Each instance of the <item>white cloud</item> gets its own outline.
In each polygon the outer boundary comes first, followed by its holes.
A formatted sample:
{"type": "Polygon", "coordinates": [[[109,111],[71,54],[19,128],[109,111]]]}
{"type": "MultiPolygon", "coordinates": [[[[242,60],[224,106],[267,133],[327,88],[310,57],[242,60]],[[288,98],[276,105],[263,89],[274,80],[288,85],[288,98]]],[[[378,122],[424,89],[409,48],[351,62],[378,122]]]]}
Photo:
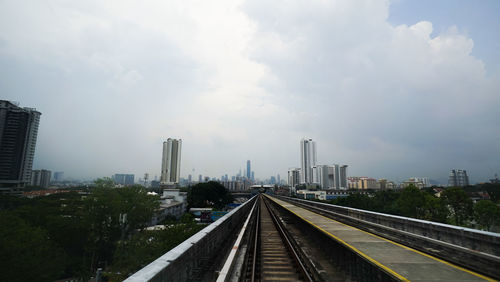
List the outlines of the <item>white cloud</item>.
{"type": "Polygon", "coordinates": [[[443,178],[455,164],[480,172],[487,166],[498,167],[498,134],[499,79],[486,73],[483,62],[471,56],[474,41],[453,27],[434,37],[432,23],[423,21],[409,25],[393,26],[387,22],[389,1],[214,1],[93,1],[77,2],[3,1],[0,5],[0,87],[6,97],[40,109],[43,113],[36,161],[37,165],[78,175],[102,175],[122,171],[158,173],[162,139],[179,136],[185,140],[182,172],[216,176],[237,171],[250,158],[258,176],[262,177],[279,172],[284,176],[286,168],[298,165],[298,141],[305,136],[317,139],[321,162],[347,162],[354,174],[392,177],[418,174],[443,178]]]}

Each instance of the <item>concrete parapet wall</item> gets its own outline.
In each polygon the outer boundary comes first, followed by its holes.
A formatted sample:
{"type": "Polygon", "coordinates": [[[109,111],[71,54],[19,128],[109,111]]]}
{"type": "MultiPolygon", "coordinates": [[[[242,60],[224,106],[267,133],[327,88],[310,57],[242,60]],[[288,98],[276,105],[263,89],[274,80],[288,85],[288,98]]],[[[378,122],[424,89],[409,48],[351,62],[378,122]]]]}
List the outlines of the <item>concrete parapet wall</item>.
{"type": "Polygon", "coordinates": [[[497,256],[500,256],[500,234],[462,227],[416,219],[374,212],[352,208],[322,203],[298,199],[286,198],[286,199],[329,210],[334,212],[370,222],[430,238],[442,241],[469,249],[497,256]]]}
{"type": "Polygon", "coordinates": [[[211,224],[182,243],[125,280],[128,282],[151,281],[185,281],[193,279],[193,275],[208,263],[221,255],[220,248],[227,239],[231,237],[235,230],[241,227],[249,212],[256,197],[254,197],[215,222],[211,224]]]}
{"type": "Polygon", "coordinates": [[[470,268],[499,279],[500,275],[500,238],[500,234],[445,224],[373,212],[294,198],[284,197],[278,197],[284,200],[306,208],[310,208],[317,212],[342,222],[390,239],[408,246],[415,248],[460,265],[470,268]]]}

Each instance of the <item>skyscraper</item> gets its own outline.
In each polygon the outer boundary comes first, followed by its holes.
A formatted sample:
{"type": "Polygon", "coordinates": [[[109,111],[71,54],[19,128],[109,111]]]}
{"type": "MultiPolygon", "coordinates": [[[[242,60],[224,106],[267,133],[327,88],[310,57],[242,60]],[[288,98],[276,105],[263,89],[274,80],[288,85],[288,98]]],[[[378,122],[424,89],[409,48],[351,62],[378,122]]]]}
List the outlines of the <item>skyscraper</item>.
{"type": "Polygon", "coordinates": [[[58,172],[54,172],[54,180],[55,182],[59,182],[63,180],[64,178],[64,172],[60,171],[56,171],[58,172]]]}
{"type": "Polygon", "coordinates": [[[32,170],[31,185],[32,186],[40,187],[44,188],[48,188],[51,180],[51,171],[41,169],[43,170],[32,170]]]}
{"type": "Polygon", "coordinates": [[[11,102],[0,99],[0,191],[11,192],[17,192],[31,181],[31,175],[37,137],[39,122],[41,113],[32,108],[22,108],[11,102]]]}
{"type": "Polygon", "coordinates": [[[180,139],[174,139],[168,138],[163,144],[162,168],[161,175],[160,183],[164,185],[171,185],[179,183],[180,177],[181,154],[182,140],[180,139]]]}
{"type": "Polygon", "coordinates": [[[317,165],[313,166],[312,173],[312,183],[318,184],[323,189],[347,189],[347,165],[342,165],[335,164],[331,165],[317,165]]]}
{"type": "Polygon", "coordinates": [[[302,139],[300,143],[301,159],[301,183],[305,183],[308,184],[313,182],[312,175],[312,167],[316,165],[316,143],[311,139],[302,139]]]}
{"type": "Polygon", "coordinates": [[[301,176],[300,170],[302,169],[298,168],[290,168],[288,171],[288,186],[289,184],[292,188],[292,190],[296,186],[300,184],[300,174],[301,176]]]}
{"type": "Polygon", "coordinates": [[[115,174],[113,177],[113,179],[116,184],[127,185],[134,185],[134,178],[135,178],[134,174],[115,174]]]}
{"type": "Polygon", "coordinates": [[[448,186],[453,187],[462,187],[467,186],[469,185],[469,181],[468,176],[466,170],[460,170],[452,169],[449,175],[448,186]]]}
{"type": "Polygon", "coordinates": [[[246,173],[247,175],[246,174],[247,179],[251,179],[251,165],[250,160],[247,160],[247,166],[246,173]]]}

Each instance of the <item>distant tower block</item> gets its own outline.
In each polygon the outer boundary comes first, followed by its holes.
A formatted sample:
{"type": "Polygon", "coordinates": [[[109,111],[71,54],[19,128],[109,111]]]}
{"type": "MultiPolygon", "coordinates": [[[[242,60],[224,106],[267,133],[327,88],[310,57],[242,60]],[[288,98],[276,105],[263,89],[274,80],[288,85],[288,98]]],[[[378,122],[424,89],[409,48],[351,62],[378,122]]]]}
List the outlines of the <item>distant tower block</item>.
{"type": "Polygon", "coordinates": [[[180,175],[181,155],[182,139],[174,139],[168,138],[163,144],[162,168],[161,175],[160,184],[167,185],[171,185],[179,183],[180,175]]]}
{"type": "Polygon", "coordinates": [[[250,160],[247,160],[247,162],[246,175],[247,179],[251,179],[251,164],[250,160]]]}
{"type": "Polygon", "coordinates": [[[302,139],[300,143],[301,161],[301,183],[309,184],[313,182],[312,175],[312,167],[316,165],[316,142],[311,139],[302,139]]]}

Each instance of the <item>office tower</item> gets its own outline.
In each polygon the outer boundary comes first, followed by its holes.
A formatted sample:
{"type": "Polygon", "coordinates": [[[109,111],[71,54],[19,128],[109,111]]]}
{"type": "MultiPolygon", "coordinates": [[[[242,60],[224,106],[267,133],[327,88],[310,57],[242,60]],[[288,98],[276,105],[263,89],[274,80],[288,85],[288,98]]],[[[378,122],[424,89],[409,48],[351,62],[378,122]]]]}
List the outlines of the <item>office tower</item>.
{"type": "Polygon", "coordinates": [[[299,168],[290,168],[288,171],[288,185],[292,187],[292,188],[300,184],[300,178],[301,172],[300,174],[301,169],[299,168]]]}
{"type": "Polygon", "coordinates": [[[32,170],[31,181],[31,186],[41,187],[44,188],[48,188],[50,184],[51,178],[51,171],[41,169],[43,170],[32,170]]]}
{"type": "Polygon", "coordinates": [[[448,186],[455,187],[462,187],[467,186],[469,185],[469,181],[468,176],[466,172],[466,170],[460,170],[452,169],[449,175],[448,186]]]}
{"type": "Polygon", "coordinates": [[[342,165],[341,164],[339,173],[340,181],[339,180],[340,185],[339,188],[342,189],[346,189],[348,188],[347,175],[347,171],[348,165],[342,165]]]}
{"type": "Polygon", "coordinates": [[[302,139],[300,143],[301,161],[301,183],[307,184],[312,183],[312,167],[316,165],[316,143],[311,139],[302,139]]]}
{"type": "Polygon", "coordinates": [[[11,102],[0,99],[0,191],[5,192],[20,192],[21,188],[30,183],[32,167],[35,151],[39,122],[41,113],[31,108],[22,108],[11,102]]]}
{"type": "Polygon", "coordinates": [[[181,155],[182,139],[174,139],[168,138],[163,144],[162,168],[161,175],[160,183],[164,185],[171,185],[179,183],[180,175],[181,155]]]}
{"type": "Polygon", "coordinates": [[[54,172],[54,180],[55,182],[59,182],[63,180],[64,176],[64,172],[58,171],[60,172],[54,172]]]}
{"type": "Polygon", "coordinates": [[[251,165],[250,160],[247,160],[247,162],[246,175],[247,179],[251,179],[251,165]]]}
{"type": "Polygon", "coordinates": [[[280,184],[281,184],[281,181],[280,174],[277,174],[277,183],[280,184]]]}
{"type": "Polygon", "coordinates": [[[255,175],[253,170],[251,173],[251,180],[254,181],[255,181],[255,175]]]}
{"type": "Polygon", "coordinates": [[[275,183],[276,185],[276,180],[275,176],[271,176],[270,179],[270,184],[274,185],[275,183]]]}
{"type": "Polygon", "coordinates": [[[198,182],[201,183],[203,180],[201,173],[198,178],[198,182]]]}
{"type": "Polygon", "coordinates": [[[188,183],[192,183],[192,176],[190,173],[188,176],[188,183]]]}
{"type": "Polygon", "coordinates": [[[116,184],[125,185],[133,185],[134,183],[134,174],[115,174],[113,177],[113,179],[116,184]]]}

